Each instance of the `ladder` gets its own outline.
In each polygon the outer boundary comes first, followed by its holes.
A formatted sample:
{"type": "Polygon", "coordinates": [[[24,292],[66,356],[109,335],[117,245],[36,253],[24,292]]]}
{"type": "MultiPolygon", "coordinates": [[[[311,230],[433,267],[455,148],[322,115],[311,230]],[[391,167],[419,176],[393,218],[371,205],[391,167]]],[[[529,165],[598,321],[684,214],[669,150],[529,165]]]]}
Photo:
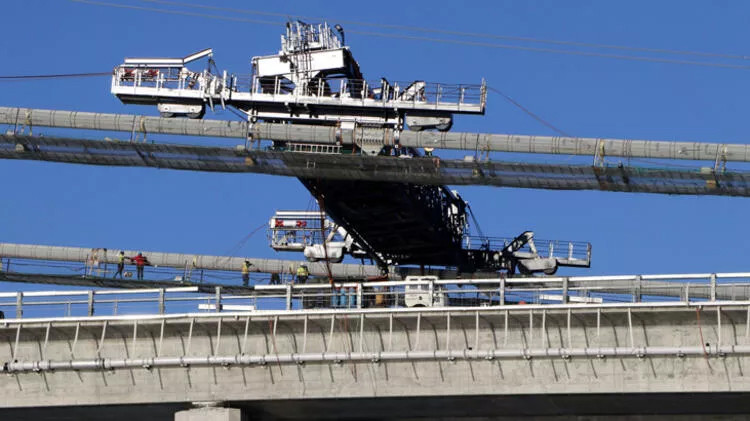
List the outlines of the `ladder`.
{"type": "Polygon", "coordinates": [[[289,153],[290,152],[306,153],[329,154],[341,154],[341,145],[312,144],[302,143],[287,143],[289,153]]]}

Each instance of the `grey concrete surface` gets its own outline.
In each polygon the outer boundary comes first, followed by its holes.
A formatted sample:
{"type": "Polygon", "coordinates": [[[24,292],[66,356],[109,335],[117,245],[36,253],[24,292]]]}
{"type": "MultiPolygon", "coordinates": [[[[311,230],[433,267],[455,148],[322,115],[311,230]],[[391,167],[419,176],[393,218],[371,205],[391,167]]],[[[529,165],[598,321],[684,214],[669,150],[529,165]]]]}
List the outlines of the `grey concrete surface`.
{"type": "MultiPolygon", "coordinates": [[[[95,413],[110,405],[122,405],[133,413],[172,413],[197,401],[222,400],[232,407],[241,408],[253,419],[322,419],[345,418],[374,419],[490,417],[523,416],[566,416],[733,415],[750,414],[750,379],[746,373],[750,363],[748,353],[731,351],[748,344],[748,305],[734,305],[720,308],[625,309],[572,306],[567,309],[542,310],[518,306],[446,312],[322,312],[314,315],[242,314],[99,318],[80,321],[6,320],[0,323],[0,364],[7,368],[23,362],[96,360],[127,359],[150,359],[189,356],[265,356],[267,363],[160,368],[149,364],[123,369],[44,370],[43,363],[38,370],[0,375],[0,409],[3,419],[47,419],[44,414],[95,413]],[[437,351],[454,350],[452,358],[349,362],[346,357],[361,352],[437,351]],[[465,359],[463,354],[472,350],[548,350],[550,356],[465,359]],[[339,353],[339,360],[330,362],[276,363],[273,356],[339,353]],[[650,357],[642,351],[660,347],[676,349],[705,346],[706,354],[650,357]],[[588,356],[560,358],[559,349],[592,349],[588,356]],[[599,346],[631,350],[600,359],[595,351],[599,346]]],[[[139,414],[140,421],[159,419],[139,414]]]]}
{"type": "Polygon", "coordinates": [[[242,410],[237,408],[213,407],[199,407],[176,412],[174,416],[174,421],[243,421],[243,417],[242,410]]]}

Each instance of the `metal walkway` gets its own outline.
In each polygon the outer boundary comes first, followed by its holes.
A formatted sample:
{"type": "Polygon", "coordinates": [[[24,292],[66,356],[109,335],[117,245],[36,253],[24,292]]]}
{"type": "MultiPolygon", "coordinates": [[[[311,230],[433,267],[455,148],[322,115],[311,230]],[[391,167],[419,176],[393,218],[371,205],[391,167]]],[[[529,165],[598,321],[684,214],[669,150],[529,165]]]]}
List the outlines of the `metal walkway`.
{"type": "Polygon", "coordinates": [[[246,311],[256,314],[266,314],[270,311],[300,315],[339,310],[365,310],[373,312],[425,311],[449,311],[464,312],[472,309],[512,309],[545,310],[575,307],[599,311],[607,308],[666,309],[705,305],[750,305],[750,273],[672,274],[572,277],[535,277],[468,279],[437,279],[421,278],[417,280],[319,283],[270,285],[265,281],[250,287],[228,283],[115,280],[96,276],[71,276],[12,272],[0,274],[0,281],[56,284],[97,287],[105,290],[27,291],[0,293],[0,309],[8,318],[15,314],[15,318],[66,317],[86,315],[113,316],[123,314],[168,314],[207,311],[211,312],[246,311]],[[418,300],[430,296],[435,297],[434,303],[415,305],[418,300]]]}
{"type": "Polygon", "coordinates": [[[0,272],[0,282],[7,282],[33,284],[56,285],[96,288],[113,288],[130,290],[134,289],[155,288],[196,287],[196,292],[207,293],[213,293],[218,286],[227,293],[236,295],[247,294],[252,291],[252,287],[244,287],[240,285],[231,285],[208,282],[203,283],[187,281],[183,282],[177,281],[169,281],[148,279],[144,280],[130,279],[113,279],[109,277],[50,274],[41,274],[14,272],[0,272]]]}

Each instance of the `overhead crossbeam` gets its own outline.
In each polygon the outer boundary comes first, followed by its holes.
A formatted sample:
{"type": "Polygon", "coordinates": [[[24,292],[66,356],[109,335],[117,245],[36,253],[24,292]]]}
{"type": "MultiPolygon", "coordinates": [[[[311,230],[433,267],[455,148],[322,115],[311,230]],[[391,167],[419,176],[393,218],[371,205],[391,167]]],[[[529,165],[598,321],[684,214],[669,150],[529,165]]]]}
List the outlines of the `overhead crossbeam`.
{"type": "Polygon", "coordinates": [[[397,144],[407,147],[429,147],[443,149],[534,154],[573,155],[600,157],[640,158],[721,162],[750,162],[750,145],[743,144],[590,138],[459,132],[416,132],[408,131],[396,132],[392,129],[366,128],[361,127],[351,130],[334,127],[296,124],[254,123],[218,120],[195,120],[128,115],[7,107],[0,107],[0,124],[31,127],[39,126],[65,128],[217,137],[258,139],[295,142],[309,142],[327,144],[381,144],[385,146],[397,144]]]}
{"type": "Polygon", "coordinates": [[[750,172],[718,172],[711,170],[661,169],[644,167],[572,165],[508,162],[447,160],[425,157],[408,159],[380,156],[300,153],[181,145],[101,141],[69,138],[41,137],[26,135],[0,135],[0,158],[34,160],[109,166],[131,166],[214,172],[247,173],[259,173],[306,178],[388,181],[438,185],[475,185],[562,190],[594,190],[649,193],[734,196],[750,196],[750,172]]]}

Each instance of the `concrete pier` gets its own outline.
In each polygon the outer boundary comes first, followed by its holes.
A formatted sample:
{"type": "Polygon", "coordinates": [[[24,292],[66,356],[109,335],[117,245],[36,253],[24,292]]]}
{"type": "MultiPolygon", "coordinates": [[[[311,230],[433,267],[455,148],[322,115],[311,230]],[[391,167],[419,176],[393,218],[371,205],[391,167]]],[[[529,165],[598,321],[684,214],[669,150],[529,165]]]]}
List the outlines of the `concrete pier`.
{"type": "Polygon", "coordinates": [[[174,421],[244,421],[242,415],[242,410],[235,408],[226,408],[222,407],[206,406],[175,412],[174,421]]]}

